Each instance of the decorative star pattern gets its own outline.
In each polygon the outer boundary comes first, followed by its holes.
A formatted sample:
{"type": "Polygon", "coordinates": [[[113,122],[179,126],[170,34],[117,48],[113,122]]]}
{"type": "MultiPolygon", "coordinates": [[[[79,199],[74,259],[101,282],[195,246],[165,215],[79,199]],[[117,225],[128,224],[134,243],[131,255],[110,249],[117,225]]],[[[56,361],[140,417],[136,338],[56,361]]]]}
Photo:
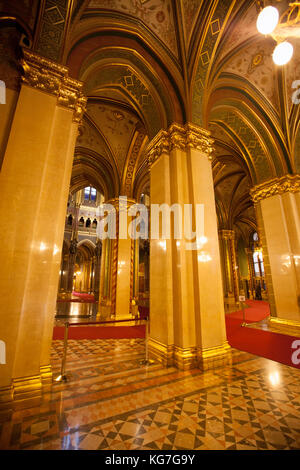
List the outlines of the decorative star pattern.
{"type": "MultiPolygon", "coordinates": [[[[300,449],[300,399],[299,394],[300,374],[298,370],[238,351],[233,351],[233,364],[224,368],[203,372],[198,369],[190,371],[180,371],[174,368],[163,368],[158,362],[146,367],[139,364],[144,356],[144,339],[124,339],[120,340],[70,340],[67,367],[70,381],[53,385],[51,392],[44,395],[39,406],[30,406],[14,411],[11,419],[0,422],[0,449],[33,449],[130,450],[134,449],[161,450],[211,449],[216,450],[255,450],[300,449]]],[[[59,370],[63,341],[53,341],[52,360],[54,372],[59,370]]]]}

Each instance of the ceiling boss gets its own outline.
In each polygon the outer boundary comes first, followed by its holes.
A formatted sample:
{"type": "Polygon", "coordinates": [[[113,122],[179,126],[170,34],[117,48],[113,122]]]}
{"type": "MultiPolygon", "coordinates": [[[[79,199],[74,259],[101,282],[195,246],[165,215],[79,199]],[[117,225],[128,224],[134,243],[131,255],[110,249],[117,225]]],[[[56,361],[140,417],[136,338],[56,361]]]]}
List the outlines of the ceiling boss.
{"type": "Polygon", "coordinates": [[[281,66],[287,64],[292,58],[294,49],[293,45],[288,39],[300,37],[300,2],[295,2],[289,3],[285,1],[278,0],[271,2],[258,2],[261,9],[257,19],[257,28],[260,33],[264,35],[270,35],[276,41],[277,45],[273,52],[273,60],[275,64],[281,66]]]}

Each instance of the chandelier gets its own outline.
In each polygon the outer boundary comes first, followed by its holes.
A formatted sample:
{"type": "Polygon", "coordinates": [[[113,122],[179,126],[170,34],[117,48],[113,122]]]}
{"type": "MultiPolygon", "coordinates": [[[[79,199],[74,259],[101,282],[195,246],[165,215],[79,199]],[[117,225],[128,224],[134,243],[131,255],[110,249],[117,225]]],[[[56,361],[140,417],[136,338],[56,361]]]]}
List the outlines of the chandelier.
{"type": "Polygon", "coordinates": [[[287,39],[294,37],[300,37],[300,1],[298,2],[289,3],[288,7],[281,15],[278,9],[272,5],[262,8],[261,3],[263,2],[258,2],[261,9],[257,19],[257,28],[260,33],[264,35],[270,35],[277,43],[272,56],[275,64],[281,66],[287,64],[291,59],[293,55],[293,45],[287,39]]]}

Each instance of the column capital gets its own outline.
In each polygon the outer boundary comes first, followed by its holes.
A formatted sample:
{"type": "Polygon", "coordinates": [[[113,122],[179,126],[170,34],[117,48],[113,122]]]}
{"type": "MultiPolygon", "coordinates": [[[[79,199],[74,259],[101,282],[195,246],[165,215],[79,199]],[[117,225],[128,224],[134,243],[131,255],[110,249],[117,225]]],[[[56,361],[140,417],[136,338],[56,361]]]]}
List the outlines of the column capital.
{"type": "Polygon", "coordinates": [[[210,132],[194,124],[190,123],[182,124],[174,123],[166,130],[161,130],[148,145],[147,152],[147,159],[150,166],[164,153],[169,154],[174,149],[186,150],[191,149],[196,149],[207,155],[209,159],[212,159],[211,155],[213,151],[213,146],[214,140],[209,136],[211,136],[210,132]]]}
{"type": "Polygon", "coordinates": [[[27,49],[23,48],[23,57],[20,62],[23,69],[22,83],[42,91],[56,96],[58,105],[71,109],[74,113],[73,122],[80,122],[83,114],[85,112],[87,99],[82,93],[83,83],[68,76],[68,68],[41,56],[27,49]]]}
{"type": "Polygon", "coordinates": [[[287,174],[282,177],[273,179],[252,188],[250,192],[253,202],[257,203],[262,200],[276,195],[280,195],[286,193],[286,192],[295,193],[300,191],[300,175],[298,174],[293,175],[287,174]]]}
{"type": "Polygon", "coordinates": [[[234,240],[235,238],[235,231],[233,230],[229,230],[221,229],[223,230],[219,230],[219,233],[220,237],[226,240],[228,239],[230,240],[234,240]]]}
{"type": "Polygon", "coordinates": [[[104,204],[109,204],[115,208],[118,212],[121,209],[125,210],[129,209],[132,205],[136,204],[137,202],[135,199],[129,198],[126,197],[126,206],[125,204],[125,200],[120,199],[118,198],[114,198],[104,202],[104,204]]]}

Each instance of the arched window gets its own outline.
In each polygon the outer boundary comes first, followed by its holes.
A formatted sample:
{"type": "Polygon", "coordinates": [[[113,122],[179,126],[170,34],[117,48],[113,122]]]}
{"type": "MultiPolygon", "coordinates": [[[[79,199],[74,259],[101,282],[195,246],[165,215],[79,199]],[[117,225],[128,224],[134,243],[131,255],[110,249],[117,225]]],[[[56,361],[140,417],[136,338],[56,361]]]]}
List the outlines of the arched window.
{"type": "Polygon", "coordinates": [[[264,277],[264,267],[262,251],[260,250],[255,250],[253,254],[253,258],[255,275],[257,277],[264,277]]]}
{"type": "Polygon", "coordinates": [[[96,201],[97,193],[96,189],[92,187],[86,187],[84,190],[84,200],[87,201],[91,201],[95,202],[96,201]]]}
{"type": "Polygon", "coordinates": [[[92,224],[92,228],[96,229],[97,227],[97,221],[98,220],[94,219],[92,224]]]}
{"type": "Polygon", "coordinates": [[[86,226],[87,228],[90,227],[91,223],[91,219],[89,217],[86,221],[86,226]]]}
{"type": "Polygon", "coordinates": [[[82,226],[80,227],[84,226],[84,219],[82,216],[79,221],[79,226],[82,226]]]}
{"type": "Polygon", "coordinates": [[[71,214],[70,214],[68,218],[68,225],[71,225],[72,227],[73,219],[73,218],[71,214]]]}

